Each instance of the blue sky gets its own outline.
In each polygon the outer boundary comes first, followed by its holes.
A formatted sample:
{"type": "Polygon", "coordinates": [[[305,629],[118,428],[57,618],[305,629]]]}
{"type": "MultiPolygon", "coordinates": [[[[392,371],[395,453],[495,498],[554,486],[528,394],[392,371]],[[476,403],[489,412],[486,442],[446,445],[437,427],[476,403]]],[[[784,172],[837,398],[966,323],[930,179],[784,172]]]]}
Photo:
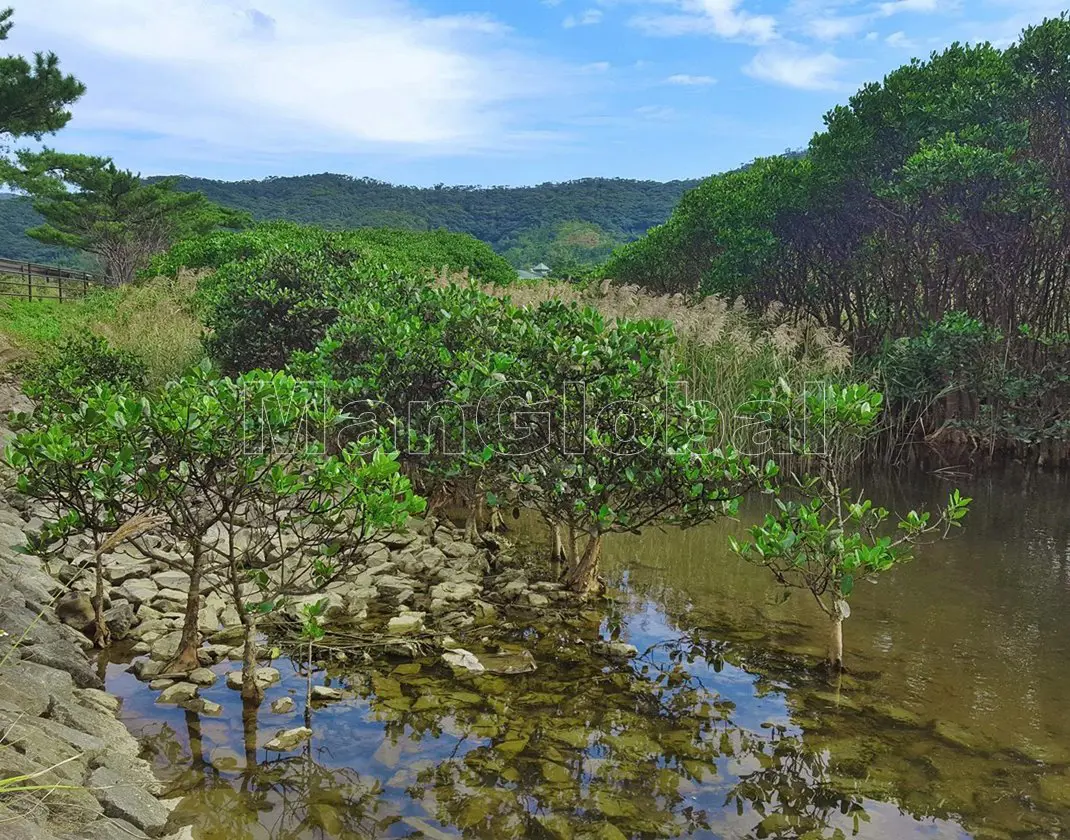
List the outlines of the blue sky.
{"type": "Polygon", "coordinates": [[[763,155],[803,146],[821,125],[822,114],[864,83],[954,40],[1010,43],[1022,27],[1059,13],[1070,0],[481,0],[21,0],[7,47],[12,53],[51,49],[89,88],[70,125],[49,143],[64,150],[111,155],[119,165],[150,174],[175,173],[233,179],[332,171],[405,183],[526,184],[591,176],[667,179],[706,176],[763,155]]]}

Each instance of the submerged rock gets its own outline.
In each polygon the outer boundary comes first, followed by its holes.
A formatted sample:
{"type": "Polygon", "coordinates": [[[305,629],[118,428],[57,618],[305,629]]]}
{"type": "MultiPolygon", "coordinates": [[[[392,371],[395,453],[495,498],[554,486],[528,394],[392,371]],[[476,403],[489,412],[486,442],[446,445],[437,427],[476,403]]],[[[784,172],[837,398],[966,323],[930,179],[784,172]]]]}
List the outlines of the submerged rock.
{"type": "Polygon", "coordinates": [[[479,654],[478,658],[486,672],[491,674],[508,675],[515,675],[533,672],[537,669],[537,665],[531,653],[525,649],[516,653],[479,654]]]}
{"type": "Polygon", "coordinates": [[[283,731],[266,743],[264,748],[269,751],[278,752],[289,752],[313,736],[312,730],[305,727],[299,727],[292,729],[283,731]]]}
{"type": "Polygon", "coordinates": [[[609,642],[598,642],[593,646],[594,652],[616,658],[631,658],[638,655],[638,651],[636,647],[630,644],[616,641],[609,642]]]}

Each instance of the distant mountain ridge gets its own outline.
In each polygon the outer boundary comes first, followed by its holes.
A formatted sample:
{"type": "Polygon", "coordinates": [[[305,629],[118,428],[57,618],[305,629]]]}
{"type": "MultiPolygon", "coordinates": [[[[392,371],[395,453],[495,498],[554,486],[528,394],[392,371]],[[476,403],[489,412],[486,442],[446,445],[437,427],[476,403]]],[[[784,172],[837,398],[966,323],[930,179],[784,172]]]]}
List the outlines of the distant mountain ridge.
{"type": "MultiPolygon", "coordinates": [[[[667,219],[683,194],[700,183],[700,179],[665,182],[594,178],[524,187],[400,186],[370,179],[333,174],[322,174],[243,181],[222,181],[182,176],[179,188],[199,191],[222,205],[248,211],[258,220],[284,219],[331,228],[392,227],[420,230],[443,228],[473,235],[503,253],[531,239],[532,232],[554,230],[563,223],[580,221],[595,224],[616,241],[630,241],[667,219]]],[[[13,198],[0,202],[0,257],[48,262],[71,262],[75,255],[44,246],[25,236],[23,232],[41,221],[26,199],[13,198]]]]}

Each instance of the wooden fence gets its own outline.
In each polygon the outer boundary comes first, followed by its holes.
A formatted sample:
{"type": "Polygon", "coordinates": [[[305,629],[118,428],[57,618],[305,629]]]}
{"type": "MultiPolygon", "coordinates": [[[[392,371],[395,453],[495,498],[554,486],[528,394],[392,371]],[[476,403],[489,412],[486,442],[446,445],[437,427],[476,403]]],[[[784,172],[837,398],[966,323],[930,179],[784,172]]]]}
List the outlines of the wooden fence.
{"type": "Polygon", "coordinates": [[[0,296],[20,298],[26,300],[56,300],[60,302],[81,299],[97,283],[97,278],[90,273],[66,268],[4,259],[0,259],[0,296]]]}

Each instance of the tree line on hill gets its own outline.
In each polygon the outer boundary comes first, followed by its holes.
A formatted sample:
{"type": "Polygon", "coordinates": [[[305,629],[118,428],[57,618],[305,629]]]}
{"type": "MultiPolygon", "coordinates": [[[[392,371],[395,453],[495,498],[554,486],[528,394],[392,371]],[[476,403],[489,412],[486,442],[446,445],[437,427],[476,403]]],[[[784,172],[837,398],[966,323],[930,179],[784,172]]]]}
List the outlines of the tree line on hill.
{"type": "MultiPolygon", "coordinates": [[[[287,220],[336,230],[375,227],[422,231],[441,229],[469,234],[491,245],[517,268],[527,268],[541,261],[557,266],[588,266],[604,261],[615,247],[645,234],[652,227],[665,221],[682,195],[700,182],[696,181],[661,182],[598,178],[526,187],[448,187],[424,188],[394,185],[366,178],[326,174],[234,182],[181,177],[173,180],[178,191],[199,193],[223,207],[246,212],[256,221],[287,220]]],[[[0,203],[0,254],[8,258],[69,264],[79,258],[75,251],[45,244],[25,234],[43,221],[28,198],[14,196],[0,203]]]]}

